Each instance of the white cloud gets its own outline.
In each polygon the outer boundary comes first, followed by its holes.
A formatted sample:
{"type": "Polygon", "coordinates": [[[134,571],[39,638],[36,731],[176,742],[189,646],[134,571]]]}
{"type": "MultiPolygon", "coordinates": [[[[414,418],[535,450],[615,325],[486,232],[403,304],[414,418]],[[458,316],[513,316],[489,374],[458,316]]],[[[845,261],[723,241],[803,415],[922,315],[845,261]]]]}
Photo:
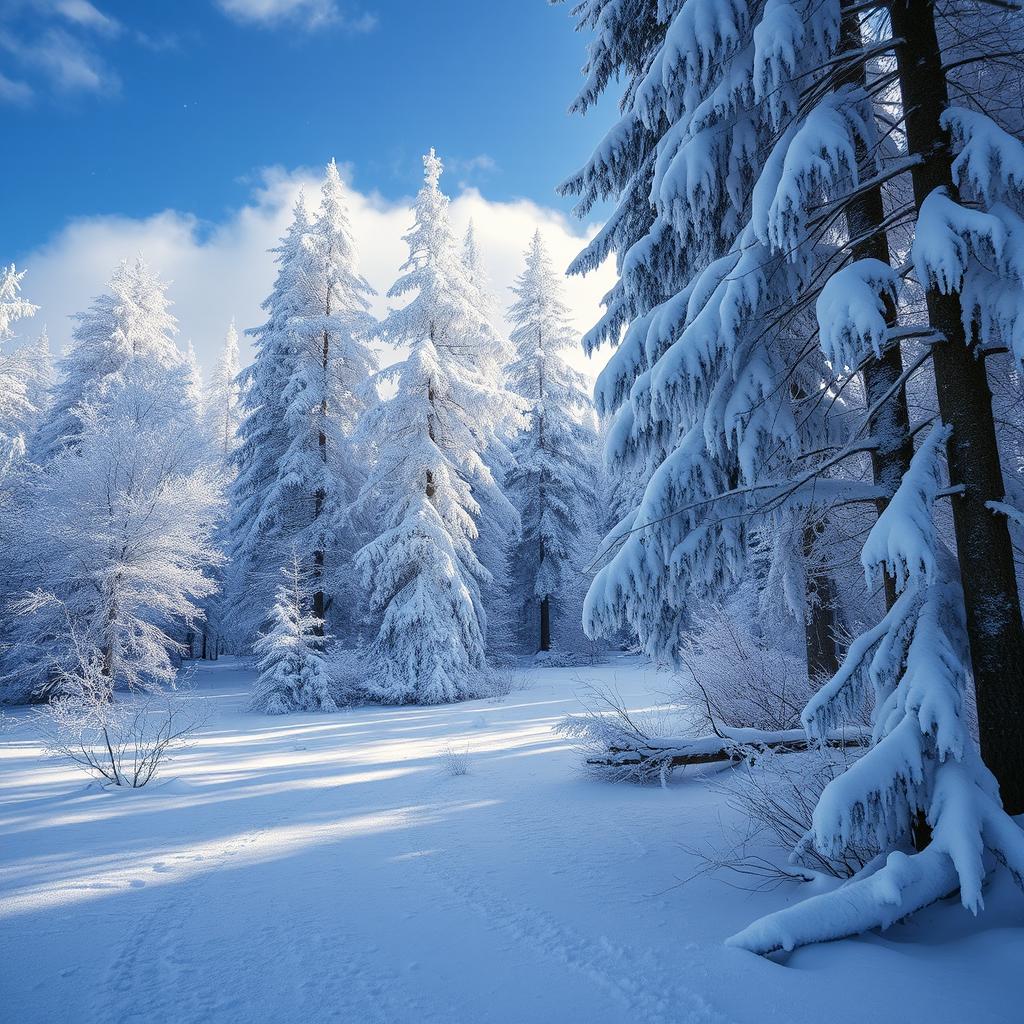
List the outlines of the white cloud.
{"type": "Polygon", "coordinates": [[[217,5],[228,15],[239,21],[257,24],[268,25],[290,20],[307,28],[332,25],[353,33],[365,33],[373,30],[377,24],[377,17],[371,13],[357,10],[336,0],[216,0],[217,5]]]}
{"type": "MultiPolygon", "coordinates": [[[[145,219],[114,217],[80,218],[71,223],[47,245],[31,253],[26,260],[25,296],[42,307],[33,326],[47,325],[52,345],[58,350],[69,344],[72,326],[69,315],[84,308],[104,288],[117,262],[141,252],[171,285],[169,291],[181,329],[180,343],[190,339],[207,371],[216,359],[229,320],[236,316],[240,328],[258,325],[264,318],[259,306],[271,288],[276,268],[269,250],[286,229],[300,187],[305,187],[308,202],[316,203],[320,180],[311,172],[287,172],[279,168],[265,171],[251,202],[223,223],[210,227],[186,212],[169,210],[145,219]]],[[[593,233],[554,210],[523,200],[504,203],[487,200],[475,189],[461,191],[451,202],[453,226],[461,234],[472,219],[498,302],[503,309],[512,298],[508,289],[521,269],[522,255],[535,229],[540,227],[556,267],[565,267],[593,233]]],[[[389,202],[376,195],[349,191],[351,220],[360,252],[362,272],[379,293],[373,311],[381,316],[391,304],[383,295],[394,280],[407,253],[402,238],[414,219],[409,201],[389,202]]],[[[608,266],[584,279],[567,279],[564,293],[575,323],[582,334],[600,316],[600,299],[613,282],[613,270],[608,266]]],[[[595,373],[598,366],[579,353],[574,362],[584,372],[595,373]]]]}
{"type": "Polygon", "coordinates": [[[32,41],[16,37],[7,32],[0,31],[0,48],[10,52],[23,66],[41,74],[60,92],[73,92],[114,93],[120,88],[119,79],[94,50],[80,39],[61,28],[54,27],[46,30],[32,41]]]}
{"type": "Polygon", "coordinates": [[[33,89],[25,82],[13,80],[0,73],[0,101],[16,105],[26,105],[33,99],[33,89]]]}
{"type": "Polygon", "coordinates": [[[55,10],[70,22],[106,35],[114,36],[120,33],[122,27],[118,21],[102,12],[88,0],[57,0],[55,10]]]}

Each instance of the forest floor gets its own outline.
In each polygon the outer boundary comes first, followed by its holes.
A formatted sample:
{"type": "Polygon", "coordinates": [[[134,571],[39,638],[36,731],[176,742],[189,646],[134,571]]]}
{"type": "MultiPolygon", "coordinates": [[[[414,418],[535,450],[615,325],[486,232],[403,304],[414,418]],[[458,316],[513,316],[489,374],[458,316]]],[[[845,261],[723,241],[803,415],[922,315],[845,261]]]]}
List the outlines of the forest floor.
{"type": "Polygon", "coordinates": [[[532,670],[525,689],[500,699],[429,708],[360,708],[333,715],[270,719],[244,712],[252,672],[242,663],[224,659],[197,670],[193,691],[210,713],[194,745],[176,755],[159,782],[139,791],[101,789],[67,766],[42,758],[30,710],[13,713],[0,739],[0,1017],[10,1024],[320,1024],[555,1024],[724,1024],[1005,1023],[1018,1019],[1020,970],[1024,960],[1024,901],[1004,878],[988,894],[989,909],[976,920],[954,903],[938,905],[885,933],[798,951],[776,963],[724,946],[722,940],[758,915],[804,895],[795,884],[756,894],[711,875],[681,883],[700,868],[689,848],[719,837],[723,800],[692,774],[664,788],[604,784],[580,775],[577,753],[551,729],[564,714],[578,710],[587,682],[615,685],[629,707],[651,706],[672,681],[627,659],[594,668],[532,670]],[[468,753],[469,774],[453,776],[445,769],[445,748],[468,753]]]}

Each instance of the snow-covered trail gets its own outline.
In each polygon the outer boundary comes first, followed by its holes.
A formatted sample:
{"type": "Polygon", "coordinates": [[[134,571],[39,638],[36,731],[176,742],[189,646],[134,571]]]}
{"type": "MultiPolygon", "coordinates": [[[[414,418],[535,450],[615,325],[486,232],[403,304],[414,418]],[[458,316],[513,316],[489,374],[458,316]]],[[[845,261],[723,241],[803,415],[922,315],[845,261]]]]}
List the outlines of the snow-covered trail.
{"type": "Polygon", "coordinates": [[[201,671],[196,687],[213,712],[196,745],[177,757],[166,784],[131,794],[83,787],[81,776],[39,759],[26,721],[3,737],[0,826],[0,1000],[4,1020],[75,1024],[364,1021],[391,1024],[731,1022],[886,1020],[885,1004],[909,985],[922,994],[919,1005],[902,1003],[901,1021],[1008,1021],[1010,964],[1024,952],[1024,909],[974,922],[956,917],[960,931],[921,947],[921,923],[878,937],[797,953],[785,967],[721,946],[723,937],[793,892],[753,897],[712,878],[676,886],[695,866],[682,847],[713,831],[720,805],[700,784],[644,789],[600,785],[577,776],[572,752],[550,732],[552,723],[577,706],[586,681],[613,682],[631,706],[645,706],[665,680],[628,662],[583,671],[547,670],[504,700],[438,708],[367,709],[278,720],[243,713],[248,671],[227,660],[201,671]],[[470,752],[470,774],[453,777],[443,771],[440,754],[447,747],[470,752]],[[950,969],[966,956],[971,977],[950,969]]]}

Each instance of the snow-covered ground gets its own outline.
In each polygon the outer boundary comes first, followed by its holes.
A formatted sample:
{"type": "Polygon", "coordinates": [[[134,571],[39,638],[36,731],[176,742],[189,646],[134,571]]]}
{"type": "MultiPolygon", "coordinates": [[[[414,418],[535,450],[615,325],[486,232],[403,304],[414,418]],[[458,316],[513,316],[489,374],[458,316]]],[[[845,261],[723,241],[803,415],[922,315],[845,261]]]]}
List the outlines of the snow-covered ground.
{"type": "Polygon", "coordinates": [[[227,658],[198,672],[194,685],[211,712],[197,743],[174,758],[161,783],[137,792],[100,790],[72,769],[42,759],[28,711],[13,714],[0,742],[0,1018],[11,1024],[164,1024],[371,1022],[390,1024],[741,1022],[1000,1024],[1019,1019],[1019,972],[1024,960],[1024,900],[1003,881],[977,921],[954,904],[937,906],[884,934],[797,951],[782,964],[724,947],[721,940],[760,914],[798,896],[795,887],[754,895],[712,876],[681,884],[698,866],[686,848],[717,832],[721,800],[692,778],[665,789],[598,784],[579,775],[573,750],[550,730],[564,714],[577,710],[586,682],[614,683],[630,707],[648,706],[668,681],[628,660],[591,669],[532,672],[529,687],[500,700],[424,708],[363,708],[332,715],[270,719],[244,712],[251,671],[227,658]],[[470,773],[454,777],[442,767],[446,748],[469,752],[470,773]]]}

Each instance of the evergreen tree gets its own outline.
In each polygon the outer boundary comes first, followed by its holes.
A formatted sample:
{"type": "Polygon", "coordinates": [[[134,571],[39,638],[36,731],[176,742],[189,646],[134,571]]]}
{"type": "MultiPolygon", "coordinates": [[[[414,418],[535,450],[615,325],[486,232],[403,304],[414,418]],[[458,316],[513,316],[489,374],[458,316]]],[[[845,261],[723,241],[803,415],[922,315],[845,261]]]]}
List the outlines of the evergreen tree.
{"type": "Polygon", "coordinates": [[[509,311],[509,320],[515,325],[510,335],[519,355],[509,368],[509,386],[529,404],[528,425],[512,443],[514,466],[508,478],[509,494],[519,513],[523,529],[511,561],[514,592],[523,604],[532,650],[547,651],[552,648],[553,605],[565,633],[580,611],[572,599],[580,571],[576,559],[580,536],[595,513],[595,438],[591,405],[584,378],[567,365],[562,354],[579,343],[567,320],[568,311],[560,296],[560,282],[552,268],[538,230],[526,253],[526,266],[513,289],[517,299],[509,311]]]}
{"type": "Polygon", "coordinates": [[[258,678],[250,703],[250,710],[275,715],[301,711],[333,712],[338,708],[331,693],[329,675],[324,656],[325,638],[322,631],[322,620],[312,613],[312,597],[308,581],[309,571],[296,552],[281,569],[282,578],[270,616],[270,630],[256,641],[258,678]]]}
{"type": "MultiPolygon", "coordinates": [[[[0,349],[0,478],[6,475],[25,454],[27,436],[32,432],[45,404],[45,389],[50,370],[48,360],[48,346],[44,333],[38,344],[13,351],[0,349]]],[[[26,272],[17,272],[13,264],[0,270],[0,346],[15,335],[11,325],[19,320],[33,316],[38,308],[20,297],[21,282],[26,272]]]]}
{"type": "Polygon", "coordinates": [[[14,263],[0,268],[0,340],[5,341],[12,336],[11,325],[18,320],[32,316],[38,311],[38,307],[21,298],[21,283],[27,271],[18,272],[14,263]]]}
{"type": "MultiPolygon", "coordinates": [[[[652,229],[622,257],[622,298],[643,294],[647,281],[667,290],[678,267],[657,260],[666,233],[685,244],[720,225],[732,235],[725,252],[659,306],[613,302],[630,325],[604,384],[624,410],[612,432],[654,464],[639,511],[616,532],[620,548],[591,595],[593,623],[625,613],[643,635],[670,636],[687,577],[735,572],[742,550],[722,563],[721,524],[831,501],[881,511],[862,551],[863,565],[875,581],[885,574],[889,610],[880,623],[852,644],[842,667],[803,713],[804,728],[816,738],[866,704],[874,708],[874,744],[857,764],[825,789],[804,842],[832,855],[870,835],[892,853],[874,874],[762,921],[736,938],[736,943],[761,952],[889,924],[958,886],[965,906],[978,909],[986,849],[1024,878],[1024,839],[1000,807],[998,794],[964,722],[969,649],[981,724],[981,754],[990,757],[1009,809],[1021,808],[1021,746],[1008,740],[1023,716],[1020,607],[1002,501],[1004,490],[985,365],[967,342],[1014,348],[1020,305],[1015,238],[1024,147],[984,115],[947,106],[946,76],[960,67],[985,64],[984,48],[945,65],[930,0],[893,0],[886,19],[860,19],[857,5],[688,1],[648,6],[653,53],[626,93],[630,116],[661,137],[652,149],[652,229]],[[941,418],[907,465],[913,434],[899,396],[909,378],[931,361],[941,418]],[[907,269],[891,265],[877,236],[898,220],[914,222],[913,277],[926,294],[927,323],[900,305],[907,269]],[[934,524],[942,448],[947,451],[959,572],[952,575],[934,524]],[[890,116],[876,117],[875,103],[890,104],[893,81],[900,85],[909,154],[887,152],[890,116]],[[827,396],[857,392],[856,375],[863,369],[865,404],[827,422],[809,414],[827,396]],[[914,336],[931,340],[905,368],[891,353],[914,336]],[[896,57],[890,77],[868,64],[884,53],[896,57]],[[814,307],[816,332],[791,330],[814,307]],[[860,464],[871,454],[874,484],[864,487],[860,464]],[[725,203],[729,217],[709,219],[708,212],[725,203]],[[889,207],[875,200],[890,181],[889,207]],[[962,206],[958,186],[974,204],[962,206]]],[[[641,6],[597,3],[582,6],[603,36],[594,54],[631,52],[636,42],[610,39],[641,6]]],[[[599,172],[621,175],[634,149],[626,129],[600,152],[599,172]]],[[[975,5],[944,7],[943,24],[962,47],[975,5]]],[[[1019,13],[997,12],[1006,29],[1019,13]]],[[[607,66],[589,88],[607,83],[607,66]]]]}
{"type": "Polygon", "coordinates": [[[186,359],[173,341],[177,328],[166,294],[166,286],[140,256],[133,262],[124,261],[113,274],[108,291],[95,299],[90,309],[75,316],[77,322],[73,335],[74,346],[58,364],[58,381],[48,413],[32,444],[33,460],[43,465],[69,445],[74,445],[81,430],[81,409],[93,399],[107,378],[123,370],[132,358],[145,355],[167,369],[181,367],[186,359]]]}
{"type": "Polygon", "coordinates": [[[240,371],[238,336],[233,317],[225,336],[224,345],[207,386],[204,413],[208,432],[218,455],[226,464],[230,464],[238,443],[238,433],[241,420],[239,375],[240,371]]]}
{"type": "Polygon", "coordinates": [[[367,342],[372,321],[367,311],[370,287],[355,269],[356,257],[337,168],[333,162],[327,167],[318,214],[310,223],[300,198],[291,228],[276,251],[280,267],[273,292],[263,304],[269,320],[255,331],[257,359],[244,375],[242,441],[236,458],[239,471],[234,485],[233,546],[237,561],[233,586],[249,628],[257,627],[269,610],[268,582],[291,551],[308,567],[313,587],[312,612],[322,631],[334,597],[345,584],[345,568],[354,545],[348,512],[361,480],[361,460],[352,448],[356,421],[371,397],[367,380],[376,363],[367,342]]]}
{"type": "MultiPolygon", "coordinates": [[[[507,365],[513,358],[513,348],[505,335],[495,329],[492,338],[475,351],[473,366],[491,387],[492,397],[486,414],[489,439],[482,454],[492,481],[476,481],[474,492],[481,509],[477,519],[478,535],[474,548],[478,558],[491,578],[481,584],[481,597],[487,620],[486,647],[488,659],[495,662],[507,660],[517,648],[514,601],[509,580],[509,560],[512,547],[521,528],[516,510],[506,495],[507,478],[515,463],[509,447],[522,410],[508,386],[507,365]]],[[[497,304],[493,294],[473,225],[471,220],[463,239],[462,262],[468,279],[475,292],[477,308],[490,323],[495,323],[497,304]]]]}
{"type": "Polygon", "coordinates": [[[377,462],[363,492],[363,503],[375,509],[383,531],[359,552],[356,559],[371,594],[371,608],[382,615],[377,636],[371,647],[374,664],[371,686],[372,695],[387,702],[437,703],[469,696],[484,665],[485,618],[479,588],[489,575],[474,551],[480,507],[473,493],[474,484],[494,485],[482,455],[493,438],[489,417],[493,386],[480,370],[481,355],[496,345],[494,330],[465,271],[448,221],[448,202],[437,186],[443,166],[432,150],[424,159],[425,183],[417,196],[415,225],[405,237],[410,254],[389,296],[415,295],[405,306],[392,311],[381,325],[381,335],[392,344],[411,346],[409,357],[386,372],[397,380],[397,394],[367,415],[365,429],[378,448],[377,462]]]}
{"type": "Polygon", "coordinates": [[[283,510],[275,500],[280,466],[289,444],[283,397],[293,358],[293,346],[288,327],[291,314],[290,296],[300,273],[299,252],[310,226],[304,198],[301,194],[293,209],[292,223],[274,251],[279,268],[271,295],[261,304],[269,318],[262,326],[249,332],[254,337],[255,360],[240,373],[242,418],[239,428],[239,444],[233,459],[237,472],[231,488],[229,535],[231,544],[229,591],[240,637],[247,646],[261,627],[273,603],[279,572],[288,555],[287,546],[278,539],[291,517],[281,522],[283,510]]]}

